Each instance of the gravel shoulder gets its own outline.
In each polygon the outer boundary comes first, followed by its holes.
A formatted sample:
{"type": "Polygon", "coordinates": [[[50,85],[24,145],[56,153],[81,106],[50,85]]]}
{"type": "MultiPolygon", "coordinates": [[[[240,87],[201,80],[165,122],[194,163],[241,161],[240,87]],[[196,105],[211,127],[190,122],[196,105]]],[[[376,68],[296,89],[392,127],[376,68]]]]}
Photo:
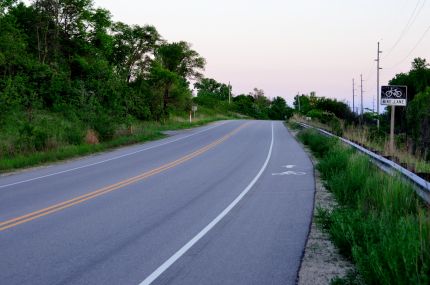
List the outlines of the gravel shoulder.
{"type": "MultiPolygon", "coordinates": [[[[338,277],[345,277],[347,273],[354,269],[354,265],[343,257],[331,241],[328,234],[324,232],[317,226],[315,217],[318,208],[330,210],[337,206],[337,204],[333,196],[324,186],[319,173],[315,168],[315,176],[316,188],[314,204],[314,212],[311,226],[301,265],[298,274],[297,285],[305,285],[309,284],[316,285],[330,284],[331,279],[338,277]]],[[[316,159],[312,154],[309,149],[302,145],[315,165],[317,163],[316,159]]],[[[296,137],[297,132],[292,130],[288,130],[296,137]]]]}

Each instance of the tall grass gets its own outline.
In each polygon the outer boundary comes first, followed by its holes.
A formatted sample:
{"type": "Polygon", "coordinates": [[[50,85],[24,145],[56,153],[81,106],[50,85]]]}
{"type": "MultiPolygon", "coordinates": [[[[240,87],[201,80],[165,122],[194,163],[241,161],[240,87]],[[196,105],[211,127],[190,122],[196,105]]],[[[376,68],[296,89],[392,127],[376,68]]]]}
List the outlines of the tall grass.
{"type": "Polygon", "coordinates": [[[286,120],[286,123],[291,130],[295,130],[296,131],[301,130],[304,128],[301,125],[296,122],[292,120],[288,120],[287,122],[286,120]]]}
{"type": "Polygon", "coordinates": [[[53,114],[44,113],[36,115],[32,123],[30,135],[24,132],[20,129],[25,129],[26,124],[21,123],[23,120],[12,121],[0,130],[0,173],[12,170],[75,157],[107,150],[111,148],[158,139],[164,137],[163,131],[189,128],[203,125],[215,121],[235,117],[231,116],[205,112],[199,112],[190,124],[188,117],[177,115],[163,122],[145,121],[135,121],[131,126],[132,132],[129,131],[129,127],[122,125],[117,126],[115,134],[111,139],[105,140],[98,144],[88,144],[84,142],[85,127],[77,122],[72,122],[53,114]],[[39,143],[41,147],[36,147],[39,143]]]}
{"type": "MultiPolygon", "coordinates": [[[[368,148],[378,152],[382,155],[391,156],[397,159],[398,162],[404,163],[417,172],[430,173],[430,163],[424,159],[422,154],[418,152],[412,153],[409,145],[401,139],[397,139],[394,153],[390,150],[389,143],[389,136],[383,132],[371,127],[365,126],[347,125],[341,122],[342,136],[347,139],[358,143],[368,148]]],[[[302,122],[328,131],[334,133],[332,127],[317,120],[306,121],[302,116],[295,114],[291,121],[302,122]]]]}
{"type": "Polygon", "coordinates": [[[330,212],[319,211],[317,220],[330,235],[333,241],[344,255],[352,259],[361,275],[368,284],[430,284],[430,210],[418,197],[410,184],[397,177],[390,176],[380,170],[370,162],[368,158],[337,141],[328,138],[312,130],[302,130],[298,138],[305,144],[320,158],[317,167],[325,181],[327,187],[334,195],[339,203],[339,207],[330,212]]]}

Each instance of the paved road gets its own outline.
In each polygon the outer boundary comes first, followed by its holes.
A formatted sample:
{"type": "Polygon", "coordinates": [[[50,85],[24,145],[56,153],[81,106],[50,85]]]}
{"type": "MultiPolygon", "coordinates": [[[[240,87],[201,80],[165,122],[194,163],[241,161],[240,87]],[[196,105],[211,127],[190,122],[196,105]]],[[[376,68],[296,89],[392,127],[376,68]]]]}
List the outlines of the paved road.
{"type": "Polygon", "coordinates": [[[294,284],[310,222],[314,192],[313,167],[308,157],[280,122],[258,121],[227,121],[196,129],[180,132],[166,139],[141,145],[132,146],[70,162],[0,177],[0,284],[236,284],[294,284]]]}

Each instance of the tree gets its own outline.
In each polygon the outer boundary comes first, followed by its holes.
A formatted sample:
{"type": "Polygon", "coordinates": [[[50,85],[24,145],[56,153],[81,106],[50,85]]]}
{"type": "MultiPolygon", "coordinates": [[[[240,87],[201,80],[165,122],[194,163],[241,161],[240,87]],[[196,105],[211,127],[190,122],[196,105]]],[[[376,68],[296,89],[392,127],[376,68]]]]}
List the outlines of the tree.
{"type": "Polygon", "coordinates": [[[430,154],[429,150],[430,146],[430,86],[423,92],[418,93],[415,97],[409,104],[407,111],[407,118],[409,123],[410,121],[411,128],[410,132],[414,140],[415,144],[415,149],[418,149],[425,159],[430,160],[430,154]]]}
{"type": "Polygon", "coordinates": [[[6,15],[9,10],[12,7],[17,3],[17,0],[2,0],[0,3],[0,17],[6,15]]]}
{"type": "Polygon", "coordinates": [[[333,113],[336,117],[344,120],[350,122],[354,119],[354,116],[349,107],[346,103],[335,100],[337,99],[333,99],[322,97],[318,97],[315,104],[315,109],[317,109],[333,113]]]}
{"type": "Polygon", "coordinates": [[[295,96],[293,104],[294,108],[302,114],[306,115],[312,108],[309,96],[302,94],[303,95],[299,95],[295,96]]]}
{"type": "Polygon", "coordinates": [[[113,36],[108,33],[112,25],[111,13],[107,10],[98,8],[92,13],[90,17],[90,23],[91,27],[89,36],[89,40],[95,50],[102,52],[101,56],[102,56],[106,59],[112,58],[113,48],[113,36]]]}
{"type": "Polygon", "coordinates": [[[248,116],[253,117],[255,116],[255,110],[253,106],[254,104],[254,98],[251,96],[242,94],[237,96],[233,97],[233,100],[235,108],[238,113],[244,114],[248,116]]]}
{"type": "Polygon", "coordinates": [[[120,75],[127,83],[141,76],[143,77],[149,70],[156,49],[161,42],[161,37],[155,28],[155,27],[147,25],[142,27],[137,25],[131,26],[119,22],[114,25],[113,30],[114,35],[113,44],[113,56],[111,60],[117,67],[120,75]]]}
{"type": "Polygon", "coordinates": [[[199,55],[196,51],[192,50],[190,44],[185,42],[175,42],[173,43],[166,43],[161,45],[155,52],[155,60],[152,69],[152,73],[155,73],[163,89],[163,110],[165,117],[167,114],[167,109],[170,98],[171,91],[175,83],[186,81],[188,79],[198,79],[202,77],[201,71],[205,68],[205,59],[199,55]]]}
{"type": "Polygon", "coordinates": [[[292,115],[292,113],[288,107],[285,100],[281,97],[276,97],[272,100],[268,115],[270,119],[275,120],[284,120],[288,118],[292,115]]]}
{"type": "Polygon", "coordinates": [[[412,63],[412,70],[424,70],[428,69],[429,65],[426,61],[426,59],[422,58],[415,58],[412,63]]]}
{"type": "Polygon", "coordinates": [[[259,119],[267,119],[269,118],[268,113],[270,105],[270,101],[265,95],[264,90],[256,88],[254,88],[253,91],[248,94],[250,96],[254,98],[254,102],[253,107],[254,111],[252,116],[259,119]]]}
{"type": "MultiPolygon", "coordinates": [[[[426,60],[422,58],[415,58],[411,64],[411,70],[407,73],[402,73],[398,74],[392,79],[389,82],[390,85],[406,85],[408,89],[407,104],[413,100],[417,94],[426,91],[426,89],[430,84],[430,69],[428,64],[426,60]]],[[[396,107],[395,118],[399,125],[396,128],[401,132],[408,133],[413,126],[417,122],[410,121],[406,115],[406,111],[407,107],[396,107]]],[[[386,108],[387,114],[390,115],[391,113],[391,108],[386,108]]]]}
{"type": "Polygon", "coordinates": [[[197,100],[199,104],[205,105],[213,108],[217,105],[219,105],[220,101],[224,101],[228,100],[230,91],[228,85],[218,82],[214,79],[210,78],[202,78],[193,85],[197,90],[197,100]]]}

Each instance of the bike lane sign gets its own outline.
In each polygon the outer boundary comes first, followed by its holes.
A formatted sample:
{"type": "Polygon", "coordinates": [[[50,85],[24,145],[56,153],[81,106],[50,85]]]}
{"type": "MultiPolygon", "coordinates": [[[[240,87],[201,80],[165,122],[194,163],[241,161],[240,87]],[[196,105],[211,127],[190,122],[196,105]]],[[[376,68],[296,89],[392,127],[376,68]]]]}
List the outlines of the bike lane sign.
{"type": "Polygon", "coordinates": [[[391,85],[387,86],[381,86],[381,105],[402,106],[406,106],[407,98],[407,86],[395,85],[391,85]]]}

